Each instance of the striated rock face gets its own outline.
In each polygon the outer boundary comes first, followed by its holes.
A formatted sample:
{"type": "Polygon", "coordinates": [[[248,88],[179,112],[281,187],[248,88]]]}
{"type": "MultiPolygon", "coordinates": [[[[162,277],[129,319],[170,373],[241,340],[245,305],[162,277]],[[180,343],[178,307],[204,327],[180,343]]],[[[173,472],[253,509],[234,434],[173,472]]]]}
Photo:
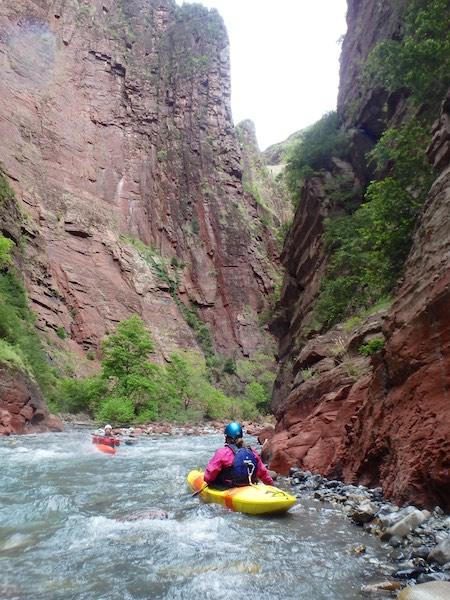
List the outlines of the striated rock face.
{"type": "MultiPolygon", "coordinates": [[[[306,341],[307,337],[314,333],[314,323],[312,311],[326,267],[326,253],[322,238],[325,219],[338,213],[327,195],[327,183],[332,177],[332,173],[326,173],[309,178],[302,190],[299,204],[301,208],[297,210],[291,227],[286,238],[281,258],[286,270],[282,292],[276,316],[269,327],[279,340],[278,360],[279,364],[279,373],[273,390],[272,408],[276,410],[291,388],[294,376],[293,367],[299,350],[306,341]]],[[[334,167],[334,175],[338,177],[346,177],[357,185],[357,177],[349,163],[336,159],[334,167]]]]}
{"type": "MultiPolygon", "coordinates": [[[[292,217],[292,207],[284,180],[276,179],[276,170],[278,166],[267,162],[266,153],[261,153],[258,145],[254,123],[250,120],[244,120],[236,126],[242,158],[243,183],[244,191],[254,201],[256,211],[262,222],[269,230],[276,231],[279,227],[288,223],[292,217]]],[[[278,252],[274,252],[274,259],[278,258],[278,252]]]]}
{"type": "Polygon", "coordinates": [[[398,39],[401,29],[401,17],[408,0],[389,0],[382,2],[372,2],[368,0],[348,0],[347,20],[348,30],[343,42],[340,63],[340,82],[338,100],[338,111],[346,120],[348,125],[352,127],[357,126],[361,133],[375,139],[384,131],[386,120],[390,120],[398,109],[399,103],[399,95],[389,95],[383,90],[365,84],[361,77],[361,68],[373,47],[380,41],[386,39],[398,39]]]}
{"type": "Polygon", "coordinates": [[[63,424],[59,418],[49,413],[38,387],[27,375],[5,364],[0,364],[0,435],[4,435],[48,431],[63,431],[63,424]]]}
{"type": "Polygon", "coordinates": [[[74,342],[83,349],[97,348],[100,339],[122,319],[136,311],[148,323],[161,356],[177,347],[196,348],[197,343],[178,306],[193,304],[210,327],[218,353],[248,355],[270,343],[258,327],[257,314],[265,308],[266,296],[273,286],[270,274],[273,241],[255,221],[256,208],[243,193],[239,147],[231,120],[228,42],[221,18],[217,13],[192,4],[178,8],[173,0],[95,0],[77,3],[60,0],[17,0],[0,6],[0,69],[0,161],[30,219],[25,277],[31,303],[38,316],[38,326],[46,332],[64,328],[74,342]],[[136,239],[152,248],[144,254],[136,239]],[[175,295],[168,280],[178,281],[175,295]]]}
{"type": "Polygon", "coordinates": [[[450,314],[448,309],[450,301],[450,160],[442,158],[450,139],[448,124],[450,116],[450,96],[443,105],[443,111],[430,151],[430,157],[442,170],[432,188],[414,240],[414,244],[406,266],[405,275],[385,324],[386,347],[381,364],[377,366],[370,381],[368,392],[339,457],[343,475],[348,479],[356,477],[371,483],[380,479],[387,493],[402,502],[413,501],[425,505],[437,504],[450,511],[450,314]]]}
{"type": "MultiPolygon", "coordinates": [[[[287,271],[278,317],[273,324],[273,330],[280,339],[279,356],[281,363],[272,404],[277,417],[276,433],[264,449],[271,467],[286,474],[290,466],[302,466],[328,476],[373,486],[381,484],[386,495],[397,502],[450,509],[450,314],[448,308],[450,300],[450,101],[447,97],[429,149],[430,158],[439,172],[430,194],[414,238],[414,244],[392,306],[379,322],[368,321],[350,334],[339,328],[316,338],[309,311],[317,295],[326,259],[321,237],[323,220],[330,214],[325,181],[315,178],[306,187],[284,250],[283,260],[287,271]],[[359,357],[358,349],[362,342],[383,334],[386,348],[370,360],[359,357]]],[[[371,175],[361,169],[362,146],[375,140],[386,124],[401,121],[404,104],[401,96],[388,97],[383,93],[356,85],[361,63],[377,39],[398,35],[398,4],[349,1],[349,32],[343,46],[339,108],[348,126],[356,126],[350,163],[356,181],[363,185],[371,175]],[[361,100],[356,116],[347,109],[360,92],[361,100]]]]}

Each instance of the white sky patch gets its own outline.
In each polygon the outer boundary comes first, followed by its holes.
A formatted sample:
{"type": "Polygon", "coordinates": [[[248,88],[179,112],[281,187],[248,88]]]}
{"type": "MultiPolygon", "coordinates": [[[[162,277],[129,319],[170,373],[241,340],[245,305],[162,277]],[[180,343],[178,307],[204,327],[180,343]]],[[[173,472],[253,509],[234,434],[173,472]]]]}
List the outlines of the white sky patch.
{"type": "MultiPolygon", "coordinates": [[[[217,8],[224,19],[230,39],[231,52],[232,107],[235,124],[248,117],[255,122],[259,142],[262,149],[272,144],[283,140],[296,131],[314,123],[326,112],[335,109],[336,105],[339,77],[340,40],[346,30],[345,16],[347,4],[345,0],[234,0],[201,0],[201,4],[211,8],[217,8]]],[[[177,0],[177,4],[182,4],[184,0],[177,0]]]]}

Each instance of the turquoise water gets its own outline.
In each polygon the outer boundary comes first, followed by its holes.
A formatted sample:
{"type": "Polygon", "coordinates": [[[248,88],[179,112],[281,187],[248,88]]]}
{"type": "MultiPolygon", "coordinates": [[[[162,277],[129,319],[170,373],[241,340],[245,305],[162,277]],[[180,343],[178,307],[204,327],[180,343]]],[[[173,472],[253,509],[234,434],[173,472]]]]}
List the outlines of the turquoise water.
{"type": "Polygon", "coordinates": [[[241,598],[260,599],[349,600],[362,598],[360,585],[386,578],[380,565],[386,555],[379,541],[347,521],[339,511],[313,501],[296,505],[287,516],[258,518],[231,512],[217,505],[205,505],[197,498],[192,498],[185,485],[185,476],[190,469],[205,465],[214,450],[222,444],[222,436],[140,438],[135,446],[121,446],[116,456],[103,455],[92,446],[88,432],[71,431],[64,433],[0,439],[0,599],[67,600],[222,599],[241,598]],[[154,507],[170,511],[172,518],[161,520],[143,519],[124,521],[127,516],[154,507]],[[359,543],[367,546],[366,555],[358,556],[353,550],[359,543]]]}

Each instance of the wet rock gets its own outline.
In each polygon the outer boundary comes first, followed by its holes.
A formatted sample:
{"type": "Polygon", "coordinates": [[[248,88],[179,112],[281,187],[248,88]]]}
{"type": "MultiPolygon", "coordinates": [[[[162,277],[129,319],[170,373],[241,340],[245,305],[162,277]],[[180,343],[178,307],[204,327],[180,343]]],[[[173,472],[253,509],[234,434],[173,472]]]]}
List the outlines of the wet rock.
{"type": "Polygon", "coordinates": [[[450,582],[450,574],[445,573],[436,571],[429,572],[420,574],[417,578],[417,583],[425,583],[433,581],[443,581],[450,582]]]}
{"type": "Polygon", "coordinates": [[[382,539],[390,539],[390,537],[395,536],[403,537],[413,530],[429,518],[430,514],[429,511],[421,511],[412,507],[408,507],[411,508],[405,516],[403,511],[402,511],[396,515],[401,517],[391,526],[386,529],[382,534],[382,539]]]}
{"type": "Polygon", "coordinates": [[[450,562],[450,535],[445,540],[438,544],[430,553],[427,560],[436,562],[441,565],[443,565],[450,562]]]}
{"type": "Polygon", "coordinates": [[[431,582],[429,583],[420,584],[413,587],[408,587],[401,591],[398,597],[398,600],[450,600],[450,583],[444,582],[431,582]]]}
{"type": "Polygon", "coordinates": [[[337,480],[329,480],[324,483],[324,487],[328,489],[334,489],[342,487],[344,484],[341,482],[337,480]]]}
{"type": "Polygon", "coordinates": [[[393,536],[389,541],[389,545],[393,547],[394,548],[401,546],[402,542],[401,538],[397,536],[393,536]]]}
{"type": "Polygon", "coordinates": [[[420,574],[425,572],[425,569],[422,567],[413,567],[413,568],[397,570],[398,571],[394,572],[393,576],[399,579],[410,579],[414,578],[420,574]]]}
{"type": "Polygon", "coordinates": [[[355,508],[350,511],[349,516],[355,523],[360,524],[366,523],[372,520],[378,511],[378,506],[371,502],[366,502],[361,504],[360,504],[355,508]]]}
{"type": "Polygon", "coordinates": [[[390,591],[395,591],[401,588],[401,583],[394,581],[385,581],[368,585],[363,585],[361,588],[361,592],[365,594],[379,594],[383,592],[390,591]]]}
{"type": "Polygon", "coordinates": [[[427,559],[430,553],[430,548],[427,546],[420,546],[416,548],[415,548],[412,553],[412,557],[416,558],[427,559]]]}

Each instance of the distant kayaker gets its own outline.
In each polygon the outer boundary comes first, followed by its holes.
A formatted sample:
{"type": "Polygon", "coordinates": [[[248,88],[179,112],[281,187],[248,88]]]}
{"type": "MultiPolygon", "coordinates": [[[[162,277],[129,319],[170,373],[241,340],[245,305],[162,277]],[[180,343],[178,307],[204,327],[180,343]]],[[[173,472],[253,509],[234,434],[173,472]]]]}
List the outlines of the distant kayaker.
{"type": "Polygon", "coordinates": [[[93,437],[93,443],[99,444],[103,444],[114,447],[120,445],[120,441],[113,432],[111,425],[107,424],[104,428],[96,431],[93,437]]]}
{"type": "Polygon", "coordinates": [[[273,485],[273,480],[258,454],[249,447],[244,447],[243,432],[241,425],[235,421],[227,425],[224,430],[225,438],[225,447],[218,449],[207,465],[204,475],[204,479],[205,483],[212,487],[222,488],[226,488],[249,485],[249,482],[255,483],[259,480],[268,485],[273,485]]]}

